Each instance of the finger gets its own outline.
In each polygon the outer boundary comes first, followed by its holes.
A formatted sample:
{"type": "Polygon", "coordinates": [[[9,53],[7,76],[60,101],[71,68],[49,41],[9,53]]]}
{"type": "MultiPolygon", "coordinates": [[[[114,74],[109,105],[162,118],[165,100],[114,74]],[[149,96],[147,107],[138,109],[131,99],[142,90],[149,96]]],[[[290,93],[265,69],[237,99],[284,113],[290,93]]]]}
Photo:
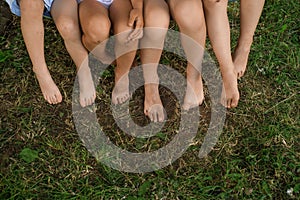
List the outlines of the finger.
{"type": "Polygon", "coordinates": [[[136,39],[141,39],[143,35],[143,30],[144,29],[141,28],[137,29],[138,30],[134,33],[133,37],[136,39]]]}
{"type": "Polygon", "coordinates": [[[137,29],[133,29],[131,33],[129,35],[127,41],[130,42],[128,41],[133,41],[135,38],[136,33],[140,30],[137,29]]]}
{"type": "Polygon", "coordinates": [[[136,32],[134,35],[135,38],[138,38],[139,35],[143,35],[141,33],[143,32],[143,28],[144,24],[142,19],[138,18],[137,17],[135,29],[139,30],[137,31],[136,32]]]}
{"type": "Polygon", "coordinates": [[[137,15],[137,14],[133,9],[130,13],[128,24],[131,28],[133,26],[135,21],[136,21],[137,15]]]}
{"type": "Polygon", "coordinates": [[[136,24],[135,28],[139,29],[143,28],[144,24],[143,25],[143,20],[138,17],[136,19],[136,24]]]}
{"type": "Polygon", "coordinates": [[[142,29],[134,29],[133,31],[129,36],[127,40],[127,42],[129,42],[141,39],[143,37],[143,33],[142,29]]]}

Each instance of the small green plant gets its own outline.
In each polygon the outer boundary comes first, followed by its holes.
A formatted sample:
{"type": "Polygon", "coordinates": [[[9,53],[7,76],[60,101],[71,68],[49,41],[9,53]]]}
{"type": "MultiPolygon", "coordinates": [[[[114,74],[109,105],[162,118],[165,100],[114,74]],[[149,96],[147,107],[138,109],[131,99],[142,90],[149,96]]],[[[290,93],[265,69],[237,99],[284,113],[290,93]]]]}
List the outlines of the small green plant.
{"type": "Polygon", "coordinates": [[[30,163],[34,161],[35,159],[39,158],[38,153],[38,152],[29,148],[24,148],[20,153],[20,155],[21,159],[28,163],[30,163]]]}

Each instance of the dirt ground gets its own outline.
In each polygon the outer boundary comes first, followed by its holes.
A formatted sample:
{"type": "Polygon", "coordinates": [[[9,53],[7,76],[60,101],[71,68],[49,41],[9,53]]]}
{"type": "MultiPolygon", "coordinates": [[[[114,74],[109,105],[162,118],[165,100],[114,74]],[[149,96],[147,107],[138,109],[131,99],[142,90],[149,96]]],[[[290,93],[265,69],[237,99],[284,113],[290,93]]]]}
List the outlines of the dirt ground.
{"type": "Polygon", "coordinates": [[[3,35],[5,31],[7,26],[12,19],[12,15],[11,13],[8,5],[5,1],[1,0],[0,3],[0,28],[1,26],[0,31],[0,35],[3,35]]]}

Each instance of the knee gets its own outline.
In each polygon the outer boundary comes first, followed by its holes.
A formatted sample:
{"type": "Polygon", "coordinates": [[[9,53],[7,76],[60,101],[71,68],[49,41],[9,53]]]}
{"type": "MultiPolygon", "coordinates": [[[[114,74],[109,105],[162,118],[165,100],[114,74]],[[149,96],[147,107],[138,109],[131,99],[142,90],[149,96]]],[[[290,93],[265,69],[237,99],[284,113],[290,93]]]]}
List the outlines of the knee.
{"type": "Polygon", "coordinates": [[[153,27],[164,28],[168,28],[170,19],[169,14],[168,8],[160,7],[156,8],[150,8],[145,10],[144,19],[145,23],[145,27],[153,27]],[[159,19],[158,17],[159,15],[159,19]]]}
{"type": "Polygon", "coordinates": [[[113,27],[115,38],[116,45],[117,44],[122,44],[126,43],[130,34],[133,30],[133,28],[127,25],[127,23],[116,22],[115,24],[114,22],[114,27],[113,27]]]}
{"type": "Polygon", "coordinates": [[[175,16],[174,17],[181,31],[183,30],[188,31],[198,31],[204,29],[205,29],[205,21],[202,6],[201,8],[202,14],[197,7],[200,7],[198,6],[194,6],[183,4],[181,5],[177,5],[174,10],[173,12],[175,16]]]}
{"type": "Polygon", "coordinates": [[[226,1],[226,6],[228,1],[229,0],[203,0],[203,4],[206,10],[212,9],[216,6],[223,2],[225,3],[226,1]]]}
{"type": "Polygon", "coordinates": [[[83,35],[86,40],[94,44],[98,44],[107,39],[108,39],[110,31],[111,24],[109,20],[107,19],[100,20],[96,19],[91,19],[87,22],[85,22],[85,24],[83,28],[83,35]]]}
{"type": "Polygon", "coordinates": [[[71,40],[78,35],[79,31],[79,26],[77,22],[76,21],[66,17],[61,17],[55,21],[56,25],[57,28],[59,32],[64,40],[71,40]]]}

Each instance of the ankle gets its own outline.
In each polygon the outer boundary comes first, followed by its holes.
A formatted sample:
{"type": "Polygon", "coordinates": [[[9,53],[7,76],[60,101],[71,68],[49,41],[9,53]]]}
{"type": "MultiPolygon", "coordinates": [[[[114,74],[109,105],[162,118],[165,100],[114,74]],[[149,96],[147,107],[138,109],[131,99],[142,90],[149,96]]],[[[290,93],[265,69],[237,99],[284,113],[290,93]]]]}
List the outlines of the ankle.
{"type": "Polygon", "coordinates": [[[248,38],[244,39],[239,39],[236,49],[240,51],[242,51],[246,52],[250,51],[250,48],[253,42],[253,38],[248,38]]]}
{"type": "Polygon", "coordinates": [[[145,86],[148,85],[158,85],[159,83],[159,77],[158,76],[154,76],[152,77],[148,77],[144,78],[145,86]]]}
{"type": "Polygon", "coordinates": [[[128,75],[129,71],[127,71],[123,70],[120,66],[117,66],[115,69],[115,79],[116,81],[121,79],[128,78],[128,75]]]}
{"type": "Polygon", "coordinates": [[[38,65],[40,66],[35,65],[32,69],[35,74],[38,74],[49,73],[48,67],[45,65],[38,65]]]}

